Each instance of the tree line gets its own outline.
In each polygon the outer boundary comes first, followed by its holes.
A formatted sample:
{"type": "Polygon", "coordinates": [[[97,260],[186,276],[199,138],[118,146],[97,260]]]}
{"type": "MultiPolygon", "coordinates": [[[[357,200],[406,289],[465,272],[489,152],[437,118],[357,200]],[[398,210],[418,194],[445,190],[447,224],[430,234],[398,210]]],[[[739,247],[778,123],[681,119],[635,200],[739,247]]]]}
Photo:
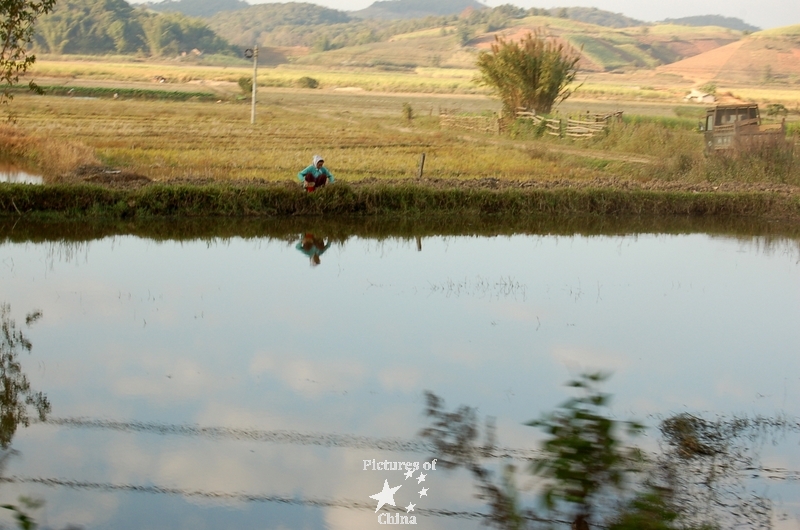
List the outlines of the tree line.
{"type": "Polygon", "coordinates": [[[209,26],[219,35],[233,43],[244,45],[255,43],[265,46],[305,46],[321,51],[385,41],[395,35],[452,24],[459,20],[457,16],[432,16],[423,18],[398,20],[360,19],[344,12],[311,4],[299,3],[255,5],[245,9],[218,13],[208,19],[209,26]]]}
{"type": "Polygon", "coordinates": [[[153,13],[143,9],[136,9],[123,0],[59,0],[52,12],[44,15],[38,20],[33,38],[34,49],[47,53],[60,54],[145,54],[151,56],[171,56],[196,49],[204,53],[219,54],[232,54],[236,52],[227,41],[217,35],[204,21],[178,13],[153,13]]]}
{"type": "Polygon", "coordinates": [[[209,26],[221,36],[236,44],[245,45],[255,43],[265,46],[307,46],[318,52],[385,41],[397,35],[434,28],[441,28],[443,34],[455,34],[460,44],[466,45],[471,38],[481,33],[496,31],[510,26],[514,20],[536,15],[543,16],[555,16],[546,9],[525,9],[506,4],[493,8],[467,10],[463,13],[450,15],[433,15],[421,18],[397,19],[359,18],[340,11],[306,3],[279,3],[255,5],[242,10],[219,12],[208,19],[209,26]]]}

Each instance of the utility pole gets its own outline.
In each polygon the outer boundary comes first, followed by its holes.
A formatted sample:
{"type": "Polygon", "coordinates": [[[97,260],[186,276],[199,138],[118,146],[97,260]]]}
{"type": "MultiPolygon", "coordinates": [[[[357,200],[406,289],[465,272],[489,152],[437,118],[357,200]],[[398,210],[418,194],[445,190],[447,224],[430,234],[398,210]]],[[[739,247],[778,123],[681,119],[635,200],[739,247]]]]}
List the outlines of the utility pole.
{"type": "Polygon", "coordinates": [[[258,53],[258,47],[256,44],[253,49],[249,49],[245,50],[245,58],[253,58],[253,74],[252,87],[251,110],[251,124],[255,124],[257,91],[257,75],[258,53]]]}

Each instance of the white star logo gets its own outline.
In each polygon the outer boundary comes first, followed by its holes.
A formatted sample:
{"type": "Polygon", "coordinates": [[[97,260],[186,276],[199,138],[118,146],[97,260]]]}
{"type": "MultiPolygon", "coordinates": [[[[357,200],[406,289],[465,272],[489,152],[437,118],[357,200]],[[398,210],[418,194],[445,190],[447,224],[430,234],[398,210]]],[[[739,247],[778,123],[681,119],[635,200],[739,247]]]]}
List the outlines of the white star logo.
{"type": "Polygon", "coordinates": [[[425,481],[426,477],[426,475],[421,473],[418,478],[418,484],[425,481]]]}
{"type": "Polygon", "coordinates": [[[388,484],[388,480],[385,480],[384,485],[382,491],[369,497],[378,501],[378,505],[375,511],[375,513],[382,508],[384,504],[388,504],[392,506],[396,506],[394,500],[393,496],[396,491],[402,487],[403,485],[392,488],[390,488],[388,484]]]}
{"type": "Polygon", "coordinates": [[[405,479],[411,478],[413,475],[413,473],[414,471],[410,469],[403,475],[405,475],[405,479]]]}
{"type": "Polygon", "coordinates": [[[416,505],[411,503],[409,503],[409,505],[405,508],[407,511],[407,513],[412,512],[413,512],[416,505]]]}
{"type": "Polygon", "coordinates": [[[419,491],[420,498],[423,496],[427,496],[427,494],[428,488],[421,488],[423,489],[419,491]]]}

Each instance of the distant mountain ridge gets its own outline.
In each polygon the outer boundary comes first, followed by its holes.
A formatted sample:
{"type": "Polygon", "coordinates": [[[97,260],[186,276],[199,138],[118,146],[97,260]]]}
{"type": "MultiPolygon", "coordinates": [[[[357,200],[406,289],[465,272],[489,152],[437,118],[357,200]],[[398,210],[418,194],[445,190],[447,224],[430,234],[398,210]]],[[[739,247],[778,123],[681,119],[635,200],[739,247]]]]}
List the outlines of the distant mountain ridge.
{"type": "Polygon", "coordinates": [[[361,18],[400,19],[420,18],[428,16],[438,16],[458,14],[468,9],[474,9],[479,10],[488,8],[488,6],[474,0],[379,0],[362,10],[351,12],[353,16],[361,18]]]}
{"type": "Polygon", "coordinates": [[[434,6],[437,11],[458,11],[450,14],[402,18],[409,13],[417,13],[431,0],[379,0],[371,6],[393,12],[392,18],[364,17],[310,3],[288,2],[250,5],[240,0],[167,0],[154,5],[167,11],[179,7],[229,8],[202,19],[175,12],[155,13],[146,6],[134,8],[124,0],[60,0],[56,10],[40,19],[35,36],[35,49],[54,54],[145,54],[161,57],[224,53],[235,53],[235,48],[258,44],[265,64],[291,63],[327,67],[375,68],[381,70],[410,70],[420,67],[449,68],[474,68],[478,52],[489,49],[497,36],[515,40],[545,27],[549,37],[580,50],[583,72],[620,71],[662,67],[701,54],[712,53],[697,61],[678,65],[682,75],[735,76],[774,82],[793,82],[800,52],[790,37],[800,35],[799,26],[754,33],[743,48],[758,62],[742,56],[716,75],[709,72],[728,54],[735,52],[744,32],[710,24],[731,24],[742,21],[714,15],[673,20],[672,24],[662,25],[642,22],[619,14],[592,8],[525,9],[507,4],[490,9],[473,0],[444,0],[434,6]]]}
{"type": "MultiPolygon", "coordinates": [[[[492,8],[476,0],[376,0],[368,8],[349,12],[325,8],[358,19],[398,20],[458,15],[470,10],[487,10],[492,8]]],[[[525,11],[530,15],[541,15],[567,19],[610,28],[622,28],[652,25],[652,23],[632,18],[622,14],[591,7],[533,8],[526,10],[506,3],[505,8],[510,11],[516,10],[525,11]]],[[[239,11],[262,4],[251,4],[243,0],[163,0],[142,4],[148,9],[158,12],[178,12],[190,16],[210,18],[218,13],[239,11]]],[[[715,15],[703,15],[678,18],[669,18],[657,23],[699,27],[710,26],[721,27],[743,32],[755,32],[761,29],[738,18],[715,15]]],[[[294,2],[272,4],[290,10],[297,8],[307,9],[313,16],[320,5],[294,2]]],[[[348,21],[339,19],[332,23],[341,23],[348,21]]]]}
{"type": "Polygon", "coordinates": [[[177,12],[182,13],[188,16],[207,18],[219,12],[228,11],[233,11],[246,8],[251,4],[241,0],[165,0],[160,2],[152,2],[144,4],[148,9],[158,12],[177,12]]]}
{"type": "Polygon", "coordinates": [[[693,16],[674,19],[664,19],[662,23],[699,27],[706,26],[713,26],[722,27],[744,32],[753,32],[760,31],[761,28],[748,24],[744,21],[738,18],[715,15],[703,15],[701,16],[693,16]]]}
{"type": "Polygon", "coordinates": [[[647,25],[649,23],[628,17],[620,13],[616,13],[595,8],[577,7],[570,7],[568,8],[554,9],[548,10],[558,16],[565,13],[568,19],[605,27],[618,28],[623,28],[641,26],[647,25]]]}

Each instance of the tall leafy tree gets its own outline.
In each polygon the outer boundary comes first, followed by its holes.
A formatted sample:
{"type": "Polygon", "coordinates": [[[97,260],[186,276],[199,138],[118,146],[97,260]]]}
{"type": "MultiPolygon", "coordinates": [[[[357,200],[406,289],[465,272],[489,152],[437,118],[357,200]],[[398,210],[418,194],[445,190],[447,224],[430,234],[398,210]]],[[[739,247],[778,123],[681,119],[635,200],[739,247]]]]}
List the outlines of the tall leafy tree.
{"type": "Polygon", "coordinates": [[[152,56],[172,55],[195,48],[208,52],[230,52],[231,48],[226,41],[216,35],[202,20],[188,17],[179,13],[150,14],[139,10],[137,19],[141,25],[144,43],[152,56]]]}
{"type": "MultiPolygon", "coordinates": [[[[4,102],[10,97],[8,91],[11,86],[18,83],[20,75],[25,73],[30,66],[35,62],[35,55],[28,54],[28,47],[32,42],[35,22],[40,16],[49,12],[53,9],[56,0],[0,0],[0,60],[0,83],[5,85],[0,99],[4,102]]],[[[31,89],[37,89],[36,85],[31,81],[29,85],[31,89]]]]}
{"type": "Polygon", "coordinates": [[[538,113],[549,113],[556,104],[568,98],[574,90],[569,87],[576,79],[580,54],[577,50],[549,38],[537,31],[529,34],[518,42],[497,37],[490,50],[481,52],[477,61],[479,72],[478,83],[494,88],[502,103],[507,114],[515,115],[520,108],[534,110],[538,113]]]}
{"type": "Polygon", "coordinates": [[[53,12],[43,17],[37,25],[35,40],[36,44],[50,53],[58,54],[67,53],[108,53],[114,51],[118,53],[128,53],[135,52],[143,46],[139,37],[141,29],[135,18],[135,10],[124,0],[58,0],[58,4],[53,12]]]}
{"type": "Polygon", "coordinates": [[[45,49],[51,53],[58,54],[62,54],[67,46],[70,42],[70,36],[79,19],[72,17],[70,13],[61,13],[55,12],[41,22],[38,27],[37,32],[37,41],[44,41],[45,49]]]}
{"type": "Polygon", "coordinates": [[[175,55],[195,49],[208,53],[233,53],[231,46],[212,31],[202,20],[189,17],[179,13],[151,13],[143,9],[134,8],[124,0],[58,0],[58,6],[37,23],[35,42],[40,49],[56,54],[109,54],[148,53],[153,56],[175,55]]]}

